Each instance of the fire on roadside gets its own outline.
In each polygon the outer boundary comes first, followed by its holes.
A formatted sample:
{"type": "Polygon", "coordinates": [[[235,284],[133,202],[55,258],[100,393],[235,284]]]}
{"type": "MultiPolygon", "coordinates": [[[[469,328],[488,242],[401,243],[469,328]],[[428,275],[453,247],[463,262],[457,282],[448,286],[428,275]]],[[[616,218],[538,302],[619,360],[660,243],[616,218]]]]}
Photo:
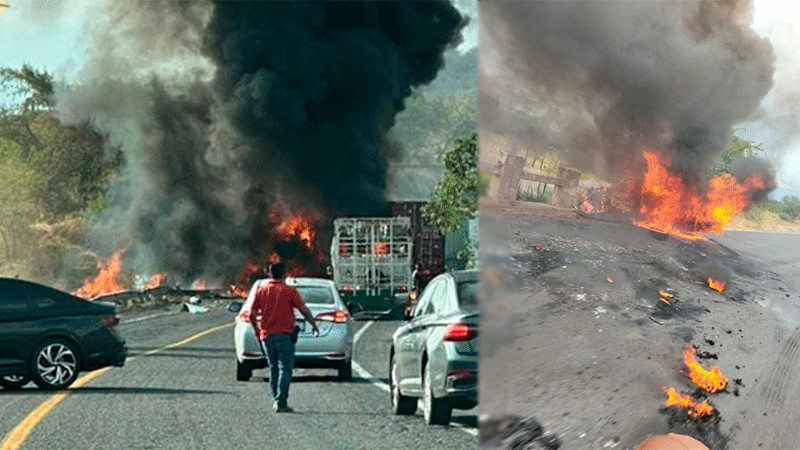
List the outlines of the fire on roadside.
{"type": "MultiPolygon", "coordinates": [[[[269,266],[278,262],[286,264],[286,276],[291,277],[309,276],[323,258],[315,243],[316,235],[314,225],[320,221],[318,215],[312,211],[304,210],[298,210],[288,215],[280,205],[277,204],[271,208],[267,218],[271,232],[270,238],[264,241],[264,246],[258,251],[259,255],[253,255],[247,258],[239,274],[230,285],[231,294],[246,298],[255,280],[264,276],[269,266]]],[[[340,252],[348,254],[353,249],[340,247],[340,252]]]]}
{"type": "Polygon", "coordinates": [[[645,152],[644,157],[647,163],[647,171],[644,178],[640,196],[639,219],[632,221],[638,226],[659,232],[689,239],[705,239],[703,235],[712,232],[720,235],[733,216],[747,207],[749,203],[750,194],[754,191],[765,188],[766,182],[755,174],[740,182],[728,172],[710,180],[704,193],[699,193],[696,187],[687,185],[679,175],[670,172],[668,168],[670,161],[653,152],[645,152]]]}
{"type": "Polygon", "coordinates": [[[113,253],[106,262],[101,261],[97,264],[99,271],[96,277],[92,278],[86,279],[81,287],[74,291],[73,295],[85,298],[90,298],[105,294],[115,293],[123,290],[126,288],[118,278],[122,267],[121,257],[125,250],[120,249],[113,253]]]}
{"type": "Polygon", "coordinates": [[[145,284],[144,287],[146,289],[153,289],[157,288],[162,285],[166,281],[167,275],[165,272],[159,272],[152,275],[145,284]]]}
{"type": "Polygon", "coordinates": [[[705,399],[702,403],[697,403],[691,396],[678,393],[673,387],[663,387],[663,389],[668,396],[665,406],[676,406],[683,407],[688,409],[688,414],[694,417],[700,417],[708,415],[713,412],[713,407],[711,407],[705,399]]]}
{"type": "Polygon", "coordinates": [[[687,345],[684,351],[684,361],[689,370],[686,374],[692,381],[695,384],[704,390],[712,393],[725,388],[728,379],[721,374],[721,369],[717,366],[712,366],[710,371],[703,369],[696,359],[696,350],[692,345],[687,345]]]}
{"type": "Polygon", "coordinates": [[[726,284],[726,283],[709,277],[708,280],[708,284],[710,288],[720,292],[722,292],[726,284]]]}
{"type": "Polygon", "coordinates": [[[667,292],[663,290],[660,290],[659,292],[662,297],[666,298],[670,298],[674,297],[674,295],[667,292]]]}
{"type": "Polygon", "coordinates": [[[294,237],[298,238],[307,246],[312,246],[315,235],[314,231],[304,213],[301,212],[293,214],[281,221],[275,229],[277,235],[285,239],[288,239],[294,237]]]}

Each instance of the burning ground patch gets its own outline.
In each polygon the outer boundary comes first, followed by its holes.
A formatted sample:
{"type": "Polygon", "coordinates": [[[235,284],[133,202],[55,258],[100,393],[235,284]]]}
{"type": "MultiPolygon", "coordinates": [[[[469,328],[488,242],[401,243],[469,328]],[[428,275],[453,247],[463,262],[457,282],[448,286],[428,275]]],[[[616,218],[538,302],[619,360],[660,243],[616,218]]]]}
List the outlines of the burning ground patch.
{"type": "Polygon", "coordinates": [[[720,431],[720,415],[716,410],[707,416],[700,418],[689,416],[683,408],[663,406],[660,410],[661,413],[667,416],[668,420],[669,431],[679,434],[684,434],[692,437],[700,441],[712,449],[726,449],[731,438],[720,431]]]}
{"type": "MultiPolygon", "coordinates": [[[[494,381],[480,385],[482,411],[536,418],[546,431],[556,434],[565,448],[598,448],[618,442],[618,448],[632,448],[649,435],[673,432],[690,435],[713,447],[746,442],[750,448],[761,442],[787,446],[787,437],[752,438],[737,430],[771,429],[773,420],[786,421],[775,413],[787,403],[766,403],[763,397],[780,398],[781,394],[762,390],[776,364],[768,363],[761,369],[755,361],[778,360],[780,355],[763,354],[761,348],[772,348],[761,327],[769,327],[771,316],[749,293],[762,292],[776,304],[784,301],[786,291],[778,291],[769,276],[751,278],[734,270],[733,286],[721,294],[709,289],[694,272],[694,267],[711,258],[729,267],[750,267],[753,273],[769,273],[768,268],[745,251],[734,252],[713,241],[656,240],[641,228],[612,222],[561,218],[483,215],[481,225],[499,237],[504,229],[511,240],[482,240],[486,254],[495,255],[498,247],[528,250],[535,246],[560,253],[565,263],[541,275],[525,275],[523,268],[509,279],[509,284],[500,283],[482,304],[487,329],[514,329],[496,339],[491,354],[481,356],[482,375],[494,381]],[[686,342],[698,347],[696,358],[705,370],[716,364],[730,381],[720,394],[697,393],[681,370],[689,371],[678,357],[686,342]],[[660,408],[667,397],[661,386],[674,386],[679,393],[692,395],[701,405],[704,399],[720,412],[701,421],[687,415],[685,408],[660,408]],[[598,399],[597,404],[586,402],[587,397],[598,399]],[[665,315],[656,317],[661,304],[665,315]],[[663,297],[661,289],[674,297],[663,297]]],[[[784,397],[791,397],[797,384],[789,375],[778,380],[784,397]]],[[[787,342],[791,336],[778,337],[778,343],[787,342]]],[[[780,373],[794,373],[785,364],[780,373]]]]}

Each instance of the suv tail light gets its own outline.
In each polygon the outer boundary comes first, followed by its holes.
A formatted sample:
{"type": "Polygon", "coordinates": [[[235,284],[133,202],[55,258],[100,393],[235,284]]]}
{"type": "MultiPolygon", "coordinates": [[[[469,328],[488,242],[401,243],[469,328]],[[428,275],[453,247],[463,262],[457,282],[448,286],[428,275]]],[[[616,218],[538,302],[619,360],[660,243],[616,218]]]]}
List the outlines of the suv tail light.
{"type": "Polygon", "coordinates": [[[447,326],[443,339],[445,341],[450,341],[457,342],[470,340],[478,336],[478,329],[475,325],[467,323],[455,323],[447,326]]]}
{"type": "Polygon", "coordinates": [[[111,328],[119,324],[119,318],[115,315],[102,315],[104,316],[100,316],[100,321],[103,327],[107,328],[111,328]]]}
{"type": "Polygon", "coordinates": [[[332,311],[318,314],[315,318],[319,321],[326,321],[338,323],[342,323],[346,322],[349,318],[349,314],[346,310],[339,309],[332,311]]]}

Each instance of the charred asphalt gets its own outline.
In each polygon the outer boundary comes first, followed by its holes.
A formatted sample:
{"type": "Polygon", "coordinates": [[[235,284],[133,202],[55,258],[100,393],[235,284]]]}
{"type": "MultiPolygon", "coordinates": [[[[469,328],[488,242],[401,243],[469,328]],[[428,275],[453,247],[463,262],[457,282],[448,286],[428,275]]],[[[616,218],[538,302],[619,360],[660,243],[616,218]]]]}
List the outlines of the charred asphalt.
{"type": "MultiPolygon", "coordinates": [[[[477,419],[475,411],[454,411],[453,425],[446,427],[425,425],[419,411],[416,416],[396,416],[391,413],[388,393],[376,386],[385,381],[391,337],[399,322],[374,322],[360,336],[355,349],[357,363],[371,375],[370,380],[356,374],[351,382],[338,382],[333,371],[299,369],[292,384],[290,402],[297,412],[278,416],[271,411],[271,402],[263,371],[257,371],[250,382],[235,382],[232,327],[225,327],[180,346],[162,349],[168,345],[209,329],[234,322],[233,317],[220,303],[206,313],[197,315],[179,311],[154,311],[123,316],[119,330],[127,340],[132,360],[125,367],[111,369],[81,387],[70,389],[67,396],[35,424],[21,448],[475,448],[477,419]]],[[[21,392],[0,392],[0,431],[6,437],[34,410],[52,397],[53,393],[40,391],[31,384],[21,392]]]]}
{"type": "Polygon", "coordinates": [[[800,279],[800,235],[727,231],[706,241],[665,240],[631,224],[575,217],[575,212],[515,207],[493,209],[482,206],[481,235],[485,295],[482,299],[482,349],[480,397],[482,418],[481,437],[484,448],[542,448],[560,445],[567,448],[632,448],[650,435],[671,432],[690,434],[714,448],[789,448],[800,440],[800,430],[791,424],[800,416],[800,375],[797,362],[800,357],[800,279]],[[704,421],[690,420],[684,410],[662,407],[666,399],[663,388],[670,385],[683,394],[696,394],[696,388],[684,374],[682,350],[687,343],[696,346],[702,366],[718,365],[730,381],[725,390],[706,396],[716,411],[704,421]],[[709,289],[707,277],[724,277],[728,283],[722,293],[709,289]]]}

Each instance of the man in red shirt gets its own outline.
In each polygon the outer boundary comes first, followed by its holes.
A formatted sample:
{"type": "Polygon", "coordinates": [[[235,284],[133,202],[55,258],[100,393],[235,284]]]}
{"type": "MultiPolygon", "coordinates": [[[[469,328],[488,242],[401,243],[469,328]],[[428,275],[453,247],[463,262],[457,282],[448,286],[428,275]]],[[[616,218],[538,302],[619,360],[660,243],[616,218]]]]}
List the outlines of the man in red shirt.
{"type": "Polygon", "coordinates": [[[288,396],[295,356],[295,345],[292,339],[292,335],[296,326],[294,311],[296,307],[311,325],[315,336],[320,335],[315,320],[296,289],[285,284],[285,264],[277,263],[270,267],[271,279],[257,281],[252,290],[255,294],[250,313],[250,320],[266,356],[270,369],[269,383],[274,401],[273,410],[277,412],[294,412],[288,405],[288,396]]]}

